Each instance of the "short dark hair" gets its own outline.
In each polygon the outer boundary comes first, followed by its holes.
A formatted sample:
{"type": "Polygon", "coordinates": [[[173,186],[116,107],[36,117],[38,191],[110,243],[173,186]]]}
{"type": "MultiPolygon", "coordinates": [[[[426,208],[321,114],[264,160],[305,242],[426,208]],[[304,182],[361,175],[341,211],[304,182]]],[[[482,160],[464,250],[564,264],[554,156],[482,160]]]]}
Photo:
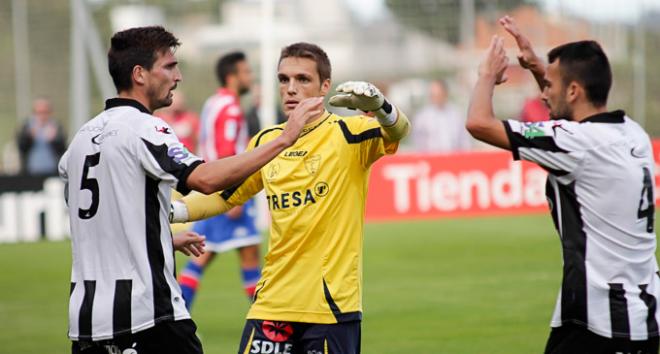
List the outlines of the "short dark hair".
{"type": "Polygon", "coordinates": [[[548,60],[550,64],[559,59],[560,74],[564,85],[568,85],[572,81],[576,81],[584,87],[588,100],[597,107],[604,106],[607,102],[608,96],[612,83],[612,73],[608,58],[599,44],[595,41],[589,40],[581,41],[564,44],[553,49],[548,54],[548,60]]]}
{"type": "Polygon", "coordinates": [[[331,65],[328,57],[325,51],[318,46],[310,43],[301,42],[288,45],[282,49],[278,65],[285,58],[291,57],[312,59],[316,64],[321,83],[322,83],[327,79],[331,79],[331,65]]]}
{"type": "Polygon", "coordinates": [[[115,33],[111,39],[111,46],[108,52],[108,63],[109,71],[118,92],[132,88],[132,79],[131,79],[133,68],[138,65],[150,70],[155,62],[158,53],[163,53],[168,50],[174,50],[181,44],[175,36],[160,26],[150,26],[132,28],[115,33]]]}
{"type": "Polygon", "coordinates": [[[240,51],[235,51],[237,52],[232,52],[220,57],[216,64],[216,76],[221,86],[226,86],[227,82],[227,76],[237,73],[237,65],[239,62],[246,61],[246,55],[240,51]]]}

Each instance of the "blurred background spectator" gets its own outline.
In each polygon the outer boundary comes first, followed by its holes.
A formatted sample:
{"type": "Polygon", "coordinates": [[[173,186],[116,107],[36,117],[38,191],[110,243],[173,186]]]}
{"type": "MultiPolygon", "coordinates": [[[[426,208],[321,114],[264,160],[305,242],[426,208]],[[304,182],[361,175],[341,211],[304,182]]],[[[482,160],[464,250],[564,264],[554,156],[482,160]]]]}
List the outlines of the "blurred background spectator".
{"type": "Polygon", "coordinates": [[[420,110],[414,117],[412,123],[413,129],[412,134],[409,140],[417,152],[444,152],[462,151],[470,149],[471,145],[471,138],[465,128],[465,110],[457,107],[448,101],[448,95],[447,84],[441,80],[432,80],[429,85],[429,103],[420,110]]]}
{"type": "Polygon", "coordinates": [[[546,104],[541,98],[540,94],[532,98],[528,98],[524,103],[520,116],[520,120],[524,122],[533,122],[544,121],[549,120],[549,111],[546,104]]]}
{"type": "MultiPolygon", "coordinates": [[[[245,118],[247,126],[248,131],[248,135],[251,137],[257,134],[261,129],[260,116],[259,112],[261,105],[261,88],[259,84],[254,84],[251,90],[252,98],[252,104],[248,110],[245,118]]],[[[277,107],[275,112],[276,114],[276,124],[280,124],[285,122],[287,118],[279,107],[277,107]]]]}
{"type": "Polygon", "coordinates": [[[197,146],[200,122],[198,114],[187,108],[184,92],[177,90],[173,92],[173,100],[172,105],[156,112],[155,115],[161,118],[171,126],[175,134],[188,150],[195,152],[197,150],[197,146]]]}
{"type": "Polygon", "coordinates": [[[41,175],[56,174],[58,161],[66,149],[66,139],[62,126],[52,116],[52,104],[48,98],[39,98],[33,101],[32,114],[23,125],[18,133],[17,140],[21,163],[21,172],[33,175],[41,175]]]}

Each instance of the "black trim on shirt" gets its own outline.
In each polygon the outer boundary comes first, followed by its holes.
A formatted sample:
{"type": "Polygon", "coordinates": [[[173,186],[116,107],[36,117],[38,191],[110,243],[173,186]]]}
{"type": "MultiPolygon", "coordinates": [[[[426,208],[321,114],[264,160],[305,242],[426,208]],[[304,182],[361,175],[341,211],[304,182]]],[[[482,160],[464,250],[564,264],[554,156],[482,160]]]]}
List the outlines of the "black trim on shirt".
{"type": "Polygon", "coordinates": [[[151,154],[158,163],[162,170],[176,177],[178,182],[176,188],[183,195],[189,194],[190,190],[187,185],[187,180],[190,174],[203,162],[199,160],[193,162],[189,165],[182,163],[176,162],[172,157],[168,155],[168,148],[167,144],[155,145],[142,137],[142,140],[151,154]]]}
{"type": "Polygon", "coordinates": [[[326,121],[328,120],[328,118],[332,116],[332,114],[328,112],[326,116],[322,119],[314,126],[310,128],[303,129],[300,134],[300,137],[302,137],[310,133],[316,129],[320,126],[326,121]]]}
{"type": "Polygon", "coordinates": [[[349,129],[346,123],[342,119],[337,121],[340,127],[344,137],[349,144],[357,144],[370,139],[378,138],[382,137],[381,128],[379,127],[373,128],[362,132],[358,134],[353,134],[349,129]]]}
{"type": "Polygon", "coordinates": [[[507,137],[509,141],[510,147],[513,157],[513,159],[517,161],[520,160],[520,157],[518,149],[518,145],[514,143],[518,140],[514,137],[514,134],[508,122],[506,121],[502,121],[502,122],[504,126],[507,137]]]}
{"type": "Polygon", "coordinates": [[[174,318],[174,311],[171,299],[171,290],[165,276],[165,255],[161,241],[160,202],[158,198],[159,186],[159,181],[146,175],[145,180],[145,219],[146,227],[145,231],[147,256],[152,280],[154,316],[155,323],[174,318]]]}
{"type": "Polygon", "coordinates": [[[259,133],[256,140],[255,147],[259,146],[261,138],[267,133],[277,130],[284,130],[283,128],[279,127],[275,127],[267,129],[259,133]]]}
{"type": "Polygon", "coordinates": [[[620,338],[630,340],[630,327],[627,301],[625,296],[626,292],[622,283],[609,283],[609,299],[610,315],[612,336],[615,338],[620,338]]]}
{"type": "Polygon", "coordinates": [[[336,303],[332,297],[325,281],[323,278],[323,282],[324,292],[325,298],[334,316],[338,323],[345,322],[358,321],[362,320],[362,313],[359,311],[345,313],[341,312],[339,308],[336,303]]]}
{"type": "Polygon", "coordinates": [[[78,330],[79,333],[78,338],[84,340],[92,340],[92,316],[93,306],[95,294],[96,285],[96,281],[92,280],[85,280],[83,283],[84,287],[83,289],[84,293],[82,302],[79,313],[78,330]]]}
{"type": "Polygon", "coordinates": [[[577,183],[573,182],[567,185],[556,183],[559,196],[558,205],[553,206],[561,213],[557,216],[561,221],[561,228],[560,233],[564,259],[561,298],[561,319],[563,323],[570,322],[582,325],[588,325],[587,306],[587,291],[586,256],[587,239],[582,218],[581,207],[578,201],[575,189],[577,183]]]}
{"type": "Polygon", "coordinates": [[[132,326],[131,317],[131,303],[132,283],[132,279],[119,279],[115,281],[115,289],[113,303],[113,333],[115,334],[127,332],[131,331],[132,326]]]}
{"type": "Polygon", "coordinates": [[[622,110],[615,110],[615,111],[596,114],[582,120],[578,123],[584,123],[588,122],[597,123],[609,123],[618,124],[626,122],[625,121],[624,117],[626,113],[622,110]]]}
{"type": "MultiPolygon", "coordinates": [[[[556,144],[554,137],[546,136],[530,138],[527,138],[523,135],[513,131],[508,121],[502,121],[509,141],[512,154],[514,160],[521,160],[519,149],[520,147],[529,148],[534,148],[550,152],[569,153],[569,151],[563,149],[556,144]]],[[[559,177],[569,174],[571,172],[550,168],[537,161],[532,161],[548,172],[559,177]]]]}
{"type": "Polygon", "coordinates": [[[108,110],[112,108],[123,106],[129,106],[135,108],[144,113],[152,115],[152,112],[139,102],[137,100],[125,98],[112,98],[105,101],[105,110],[108,110]]]}
{"type": "Polygon", "coordinates": [[[659,336],[658,324],[655,317],[657,305],[657,302],[655,297],[647,292],[648,284],[640,284],[639,287],[641,291],[639,298],[644,302],[648,309],[646,322],[647,324],[648,337],[651,338],[659,336]]]}

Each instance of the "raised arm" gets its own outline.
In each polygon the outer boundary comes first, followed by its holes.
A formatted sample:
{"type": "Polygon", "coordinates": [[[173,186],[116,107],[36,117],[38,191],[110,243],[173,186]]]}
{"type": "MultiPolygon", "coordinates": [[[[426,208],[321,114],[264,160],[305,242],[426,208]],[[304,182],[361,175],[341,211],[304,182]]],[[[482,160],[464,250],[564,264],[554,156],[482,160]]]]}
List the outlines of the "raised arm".
{"type": "Polygon", "coordinates": [[[545,65],[542,59],[536,55],[528,38],[522,34],[513,18],[507,15],[499,19],[499,23],[515,40],[519,49],[517,56],[519,62],[522,67],[529,70],[533,75],[541,91],[543,91],[545,84],[544,75],[545,77],[545,65]]]}
{"type": "Polygon", "coordinates": [[[323,110],[323,100],[320,96],[303,100],[292,113],[281,135],[271,141],[248,152],[202,164],[191,173],[187,180],[187,186],[191,189],[207,194],[228,188],[240,182],[256,172],[274,158],[281,152],[295,143],[298,138],[303,127],[307,121],[318,116],[323,110]]]}
{"type": "Polygon", "coordinates": [[[485,58],[479,66],[478,78],[472,93],[469,105],[466,127],[472,136],[476,139],[501,148],[510,149],[510,143],[503,123],[494,116],[492,100],[495,85],[502,83],[506,80],[504,73],[508,65],[508,59],[503,48],[503,39],[497,36],[493,36],[485,58]]]}
{"type": "Polygon", "coordinates": [[[397,108],[386,100],[383,94],[371,83],[359,81],[350,81],[339,85],[336,90],[338,93],[329,99],[329,104],[333,106],[344,107],[351,109],[358,109],[367,112],[373,112],[380,124],[384,139],[389,142],[397,142],[406,136],[410,129],[410,122],[406,116],[397,108]]]}

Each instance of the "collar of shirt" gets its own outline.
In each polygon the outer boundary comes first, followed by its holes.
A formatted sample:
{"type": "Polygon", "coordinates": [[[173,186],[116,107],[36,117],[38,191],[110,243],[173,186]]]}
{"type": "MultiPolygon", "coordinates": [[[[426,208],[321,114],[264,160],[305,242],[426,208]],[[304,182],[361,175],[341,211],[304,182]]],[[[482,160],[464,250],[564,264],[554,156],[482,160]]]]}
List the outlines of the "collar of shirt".
{"type": "Polygon", "coordinates": [[[625,113],[623,110],[614,110],[616,111],[600,113],[588,117],[579,122],[581,123],[589,122],[598,123],[624,123],[624,119],[625,113]]]}
{"type": "Polygon", "coordinates": [[[144,113],[149,114],[153,114],[149,110],[136,100],[124,98],[112,98],[105,101],[105,110],[121,106],[129,106],[135,108],[144,113]]]}

